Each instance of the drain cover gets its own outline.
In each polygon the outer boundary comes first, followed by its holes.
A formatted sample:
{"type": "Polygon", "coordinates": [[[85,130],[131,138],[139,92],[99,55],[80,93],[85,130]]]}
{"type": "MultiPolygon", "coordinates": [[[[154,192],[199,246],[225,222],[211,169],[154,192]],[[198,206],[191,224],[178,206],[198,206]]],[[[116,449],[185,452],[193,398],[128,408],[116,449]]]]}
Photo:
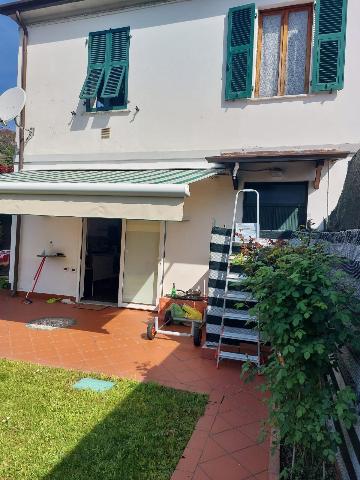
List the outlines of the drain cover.
{"type": "Polygon", "coordinates": [[[90,390],[98,392],[105,391],[111,389],[115,384],[114,382],[101,380],[92,378],[82,378],[73,385],[73,388],[81,390],[90,390]]]}
{"type": "Polygon", "coordinates": [[[42,318],[36,319],[29,322],[26,325],[28,328],[44,330],[53,330],[61,328],[68,328],[76,324],[76,320],[72,318],[58,317],[44,317],[42,318]]]}

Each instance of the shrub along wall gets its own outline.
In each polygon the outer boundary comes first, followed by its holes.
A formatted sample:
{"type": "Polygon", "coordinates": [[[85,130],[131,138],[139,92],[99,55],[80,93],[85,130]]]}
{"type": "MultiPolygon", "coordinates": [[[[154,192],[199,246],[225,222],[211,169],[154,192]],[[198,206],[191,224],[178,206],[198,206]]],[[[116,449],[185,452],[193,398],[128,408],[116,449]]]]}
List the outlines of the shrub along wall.
{"type": "MultiPolygon", "coordinates": [[[[353,345],[357,350],[360,346],[359,339],[354,330],[360,327],[357,304],[351,292],[344,283],[344,273],[333,271],[340,265],[336,257],[325,253],[323,246],[310,244],[310,237],[305,235],[303,241],[291,243],[277,242],[271,246],[262,247],[258,244],[244,246],[244,254],[238,258],[247,276],[244,285],[254,294],[258,301],[252,312],[258,319],[263,339],[271,343],[272,351],[267,362],[261,367],[265,380],[264,388],[271,392],[269,399],[269,424],[278,430],[281,444],[281,478],[295,480],[335,480],[334,470],[332,466],[342,441],[340,433],[329,425],[329,419],[333,419],[336,427],[341,422],[348,428],[357,423],[355,408],[356,395],[350,387],[334,389],[330,378],[339,364],[338,353],[344,346],[353,345]]],[[[243,372],[250,366],[244,365],[243,372]]]]}
{"type": "MultiPolygon", "coordinates": [[[[340,372],[334,372],[332,380],[339,389],[345,385],[351,385],[355,390],[357,394],[359,419],[357,425],[347,430],[342,424],[337,424],[336,427],[343,440],[343,444],[340,452],[339,465],[341,472],[342,478],[346,480],[355,480],[360,479],[360,354],[349,348],[344,348],[340,360],[340,372]]],[[[360,301],[360,230],[350,230],[342,232],[322,232],[319,236],[318,240],[324,243],[327,251],[330,253],[338,255],[344,259],[341,267],[349,276],[352,285],[355,289],[356,293],[360,301]]]]}

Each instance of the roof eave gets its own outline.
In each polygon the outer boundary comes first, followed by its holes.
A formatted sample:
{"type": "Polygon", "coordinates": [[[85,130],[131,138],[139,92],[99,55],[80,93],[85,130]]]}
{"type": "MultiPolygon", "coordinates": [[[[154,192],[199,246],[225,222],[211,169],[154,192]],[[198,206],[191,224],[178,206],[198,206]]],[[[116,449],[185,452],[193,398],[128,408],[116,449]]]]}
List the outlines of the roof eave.
{"type": "Polygon", "coordinates": [[[11,17],[16,21],[16,11],[20,12],[25,23],[30,24],[79,16],[85,13],[96,14],[100,12],[104,12],[108,13],[112,11],[118,11],[122,9],[137,6],[143,6],[182,0],[101,0],[101,3],[97,0],[19,0],[8,4],[0,5],[0,14],[11,17]]]}
{"type": "Polygon", "coordinates": [[[282,150],[266,151],[247,151],[223,153],[217,156],[207,157],[206,160],[211,163],[233,164],[236,163],[268,163],[291,162],[321,161],[324,160],[337,160],[347,158],[351,153],[350,151],[331,149],[332,150],[321,149],[319,150],[308,150],[298,151],[290,150],[286,151],[282,150]]]}
{"type": "Polygon", "coordinates": [[[18,10],[20,12],[25,12],[33,10],[37,10],[43,8],[56,6],[60,6],[65,4],[74,3],[82,0],[21,0],[5,4],[0,6],[0,14],[7,16],[14,16],[18,10]]]}

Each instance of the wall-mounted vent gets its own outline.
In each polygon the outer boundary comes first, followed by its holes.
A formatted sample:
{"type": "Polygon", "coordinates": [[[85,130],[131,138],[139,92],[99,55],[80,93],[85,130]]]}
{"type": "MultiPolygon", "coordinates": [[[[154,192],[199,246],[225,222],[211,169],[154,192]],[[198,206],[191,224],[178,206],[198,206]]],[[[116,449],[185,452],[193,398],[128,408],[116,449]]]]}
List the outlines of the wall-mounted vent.
{"type": "Polygon", "coordinates": [[[109,127],[105,128],[102,128],[101,131],[101,139],[109,139],[110,137],[110,135],[111,131],[109,127]]]}

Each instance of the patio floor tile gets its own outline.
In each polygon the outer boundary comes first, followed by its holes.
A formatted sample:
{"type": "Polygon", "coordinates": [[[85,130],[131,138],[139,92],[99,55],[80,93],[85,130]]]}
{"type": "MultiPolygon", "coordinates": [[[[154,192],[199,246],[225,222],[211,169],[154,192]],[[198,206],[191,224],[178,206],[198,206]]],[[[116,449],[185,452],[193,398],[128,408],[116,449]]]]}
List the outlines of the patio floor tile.
{"type": "Polygon", "coordinates": [[[199,419],[198,423],[196,428],[199,430],[203,430],[209,432],[211,429],[216,417],[216,415],[212,415],[206,414],[204,416],[199,419]]]}
{"type": "Polygon", "coordinates": [[[146,340],[146,326],[153,313],[133,310],[109,308],[100,311],[82,310],[61,303],[47,304],[44,298],[34,295],[33,304],[25,306],[22,302],[22,297],[11,298],[7,292],[0,292],[0,358],[28,361],[44,365],[73,369],[88,373],[103,373],[107,375],[131,378],[141,381],[154,381],[169,387],[208,394],[210,399],[204,415],[200,419],[170,480],[267,480],[269,441],[256,445],[260,427],[260,419],[266,417],[266,408],[260,400],[264,397],[255,387],[263,382],[260,376],[252,384],[245,384],[240,377],[239,363],[223,361],[217,371],[214,360],[201,358],[201,349],[194,347],[189,338],[160,335],[152,341],[146,340]],[[76,325],[70,328],[50,331],[28,329],[25,322],[46,316],[67,317],[76,319],[76,325]]]}
{"type": "Polygon", "coordinates": [[[201,465],[202,470],[207,474],[210,480],[226,479],[227,480],[244,480],[249,478],[252,475],[238,463],[230,456],[224,456],[217,459],[212,460],[201,465]]]}
{"type": "Polygon", "coordinates": [[[200,463],[206,462],[222,456],[227,454],[227,452],[217,443],[211,438],[208,438],[208,439],[205,445],[200,459],[200,463]]]}
{"type": "Polygon", "coordinates": [[[176,469],[171,478],[171,480],[192,480],[193,476],[193,474],[189,472],[186,472],[176,469]]]}
{"type": "Polygon", "coordinates": [[[209,437],[208,432],[207,432],[200,430],[195,429],[189,441],[188,446],[189,447],[197,449],[201,449],[203,450],[206,444],[209,437]]]}
{"type": "Polygon", "coordinates": [[[213,424],[211,429],[211,433],[214,434],[219,433],[232,428],[233,426],[222,418],[220,415],[218,415],[215,420],[213,424]]]}
{"type": "Polygon", "coordinates": [[[255,442],[258,443],[259,441],[259,437],[262,431],[263,426],[261,421],[256,421],[258,422],[248,424],[246,425],[241,426],[238,428],[255,442]]]}
{"type": "Polygon", "coordinates": [[[242,426],[247,424],[252,423],[257,420],[258,420],[258,417],[252,417],[248,412],[239,410],[232,410],[224,413],[220,413],[220,417],[224,420],[231,425],[236,426],[242,426]]]}
{"type": "Polygon", "coordinates": [[[202,454],[202,449],[190,448],[187,447],[184,452],[177,466],[177,470],[179,470],[187,472],[195,472],[201,456],[202,454]]]}
{"type": "Polygon", "coordinates": [[[191,383],[196,382],[200,380],[200,376],[198,372],[190,370],[186,370],[184,371],[175,373],[176,378],[181,382],[184,383],[191,383]]]}
{"type": "Polygon", "coordinates": [[[248,437],[239,430],[237,429],[232,429],[217,434],[212,437],[219,445],[229,453],[232,453],[238,450],[246,448],[254,444],[254,442],[248,437]]]}
{"type": "Polygon", "coordinates": [[[262,472],[268,468],[269,453],[257,445],[249,447],[233,453],[233,456],[239,463],[253,474],[257,474],[262,472]]]}
{"type": "Polygon", "coordinates": [[[209,401],[209,402],[206,408],[205,413],[206,414],[210,415],[214,415],[216,416],[218,412],[219,408],[219,402],[217,402],[209,401]]]}
{"type": "Polygon", "coordinates": [[[258,480],[268,480],[269,474],[269,472],[268,471],[264,471],[259,474],[255,475],[255,479],[258,480]]]}
{"type": "Polygon", "coordinates": [[[192,480],[209,480],[209,478],[201,468],[201,466],[198,466],[192,478],[192,480]]]}

